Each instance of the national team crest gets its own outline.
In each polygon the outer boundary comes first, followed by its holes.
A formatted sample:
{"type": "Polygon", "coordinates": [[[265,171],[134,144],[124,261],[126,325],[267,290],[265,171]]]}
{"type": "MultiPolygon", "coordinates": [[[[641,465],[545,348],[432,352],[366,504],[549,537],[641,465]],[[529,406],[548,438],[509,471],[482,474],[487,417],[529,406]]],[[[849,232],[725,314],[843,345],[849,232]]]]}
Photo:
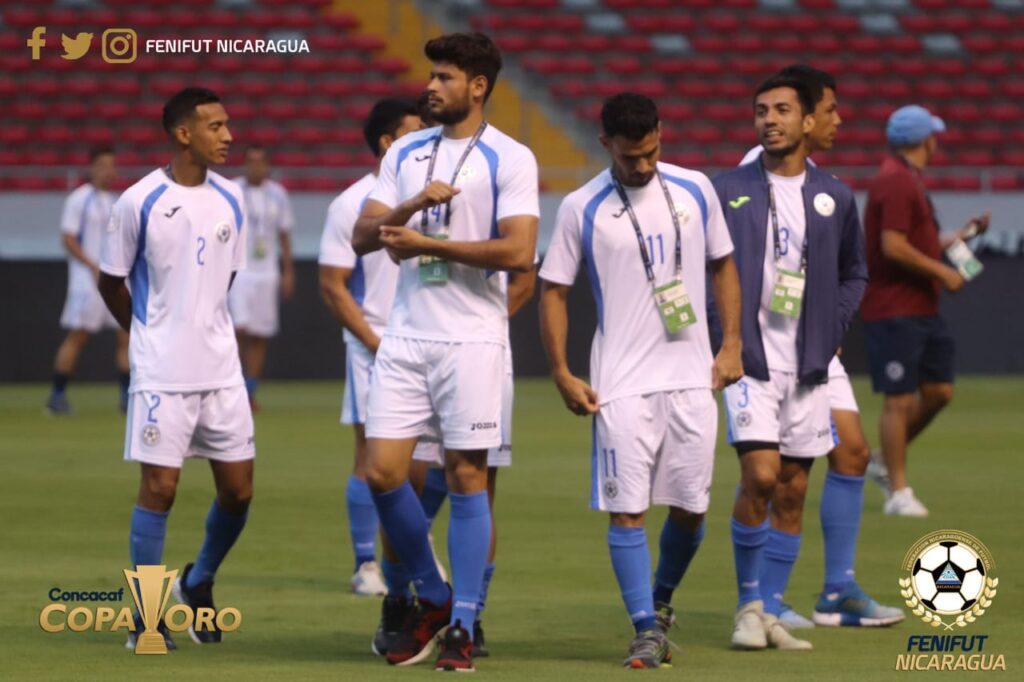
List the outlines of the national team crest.
{"type": "Polygon", "coordinates": [[[750,425],[752,421],[752,417],[750,412],[746,411],[743,411],[737,414],[736,422],[739,427],[746,427],[750,425]]]}
{"type": "Polygon", "coordinates": [[[158,427],[153,424],[147,424],[142,430],[141,435],[143,443],[148,446],[152,446],[158,443],[160,439],[160,432],[158,427]]]}
{"type": "Polygon", "coordinates": [[[674,203],[674,209],[676,214],[681,224],[687,224],[691,218],[690,212],[687,206],[679,203],[674,203]]]}
{"type": "Polygon", "coordinates": [[[229,241],[231,233],[231,226],[226,222],[217,223],[216,230],[216,236],[221,243],[226,243],[229,241]]]}
{"type": "Polygon", "coordinates": [[[603,487],[605,496],[609,499],[613,499],[617,497],[618,491],[617,483],[613,480],[609,480],[605,482],[603,487]]]}
{"type": "Polygon", "coordinates": [[[476,177],[476,171],[474,166],[466,162],[460,170],[458,180],[464,183],[470,181],[476,177]]]}

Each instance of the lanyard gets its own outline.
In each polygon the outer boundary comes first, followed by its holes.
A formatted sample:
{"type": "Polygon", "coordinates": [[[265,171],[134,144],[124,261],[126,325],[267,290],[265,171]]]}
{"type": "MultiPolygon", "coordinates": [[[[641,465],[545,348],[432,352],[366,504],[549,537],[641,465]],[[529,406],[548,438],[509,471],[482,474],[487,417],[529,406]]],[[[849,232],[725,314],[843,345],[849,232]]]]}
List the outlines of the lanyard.
{"type": "MultiPolygon", "coordinates": [[[[777,265],[781,257],[780,233],[773,185],[769,180],[768,185],[769,205],[773,236],[774,252],[774,258],[777,265]]],[[[800,269],[801,273],[805,273],[807,269],[808,251],[807,237],[805,233],[801,249],[801,262],[800,269]]]]}
{"type": "MultiPolygon", "coordinates": [[[[647,278],[653,287],[655,283],[655,278],[652,261],[647,249],[643,235],[636,215],[623,186],[615,175],[612,169],[610,173],[615,187],[633,226],[638,242],[640,252],[647,278]]],[[[668,188],[660,172],[656,170],[656,174],[668,206],[672,220],[675,234],[675,272],[677,277],[681,278],[682,265],[681,260],[681,229],[673,201],[668,188]]]]}
{"type": "MultiPolygon", "coordinates": [[[[462,167],[484,132],[488,124],[484,120],[471,138],[455,167],[452,175],[451,186],[455,185],[462,167]]],[[[429,186],[432,181],[434,169],[442,136],[440,133],[434,141],[427,169],[424,187],[429,186]]],[[[446,231],[450,224],[451,212],[451,201],[445,203],[445,211],[443,225],[446,231]]],[[[425,208],[421,214],[421,230],[425,235],[429,219],[425,208]]]]}

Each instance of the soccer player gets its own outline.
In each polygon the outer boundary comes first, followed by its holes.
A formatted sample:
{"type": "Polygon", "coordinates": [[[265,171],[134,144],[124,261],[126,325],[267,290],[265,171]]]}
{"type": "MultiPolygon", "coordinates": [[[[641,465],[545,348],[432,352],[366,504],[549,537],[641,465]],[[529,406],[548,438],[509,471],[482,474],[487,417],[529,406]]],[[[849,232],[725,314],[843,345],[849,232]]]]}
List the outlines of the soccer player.
{"type": "Polygon", "coordinates": [[[539,210],[537,164],[531,151],[484,121],[483,109],[501,66],[501,55],[489,37],[478,33],[445,35],[426,42],[425,54],[432,63],[429,85],[431,113],[441,126],[405,136],[390,148],[382,161],[380,175],[354,228],[353,247],[361,255],[383,248],[401,263],[396,299],[375,360],[366,427],[368,446],[367,478],[382,525],[417,590],[417,608],[387,654],[389,664],[412,664],[431,654],[438,634],[445,630],[438,670],[473,670],[472,634],[490,540],[486,451],[500,445],[501,394],[507,326],[507,308],[497,271],[529,271],[533,266],[539,210]],[[424,511],[406,476],[417,438],[432,431],[439,433],[443,443],[451,512],[448,547],[453,581],[451,588],[440,578],[430,548],[424,511]]]}
{"type": "Polygon", "coordinates": [[[942,261],[942,250],[958,239],[987,231],[990,213],[973,218],[957,233],[942,237],[932,203],[923,185],[922,173],[938,147],[937,135],[945,130],[945,123],[922,107],[910,104],[895,111],[887,121],[886,133],[891,152],[870,182],[864,221],[870,279],[860,314],[864,322],[865,340],[874,391],[885,394],[880,423],[880,441],[884,465],[877,466],[874,478],[888,484],[884,513],[897,516],[926,517],[929,512],[909,488],[906,472],[907,447],[951,400],[953,393],[955,343],[939,311],[940,288],[955,293],[966,284],[963,275],[942,261]]]}
{"type": "Polygon", "coordinates": [[[291,298],[294,292],[295,280],[290,236],[295,220],[288,193],[282,185],[269,178],[270,166],[267,150],[258,144],[246,149],[244,175],[234,180],[243,191],[249,230],[247,268],[239,273],[229,293],[229,307],[235,328],[242,360],[246,388],[253,410],[259,409],[255,397],[265,363],[268,339],[278,332],[278,298],[291,298]]]}
{"type": "MultiPolygon", "coordinates": [[[[352,424],[355,435],[355,454],[352,472],[346,488],[346,500],[355,567],[351,580],[352,591],[358,595],[381,595],[387,591],[376,558],[377,513],[366,480],[366,447],[365,428],[366,412],[373,361],[393,302],[399,269],[383,251],[357,256],[352,247],[352,231],[361,209],[376,182],[380,165],[339,195],[330,205],[320,247],[319,274],[321,295],[334,317],[343,325],[346,348],[346,389],[343,395],[341,418],[342,424],[352,424]]],[[[382,99],[374,105],[363,127],[364,137],[373,154],[380,160],[393,143],[407,133],[420,130],[422,125],[414,103],[398,99],[382,99]]]]}
{"type": "Polygon", "coordinates": [[[114,149],[108,146],[99,146],[90,151],[89,182],[74,190],[65,202],[60,226],[63,246],[68,255],[68,288],[60,323],[69,332],[56,352],[52,390],[45,406],[51,415],[70,415],[71,407],[66,394],[66,388],[82,350],[91,336],[104,328],[116,328],[116,359],[121,393],[120,402],[122,410],[126,409],[129,378],[127,333],[120,329],[104,305],[97,288],[101,235],[108,222],[115,197],[110,190],[116,174],[114,149]]]}
{"type": "Polygon", "coordinates": [[[708,507],[717,429],[717,406],[711,392],[741,378],[739,281],[731,255],[733,247],[713,185],[705,175],[660,161],[660,125],[655,103],[643,96],[624,92],[605,101],[601,114],[601,143],[609,153],[612,166],[566,197],[560,206],[553,238],[540,272],[542,337],[557,388],[570,411],[580,415],[594,415],[591,507],[610,513],[607,541],[623,601],[636,631],[623,666],[631,668],[656,668],[672,659],[665,631],[675,619],[670,602],[703,538],[703,519],[708,507]],[[585,266],[599,313],[589,367],[594,386],[571,374],[566,360],[567,295],[581,265],[585,266]],[[644,529],[646,513],[652,502],[670,507],[659,538],[661,553],[652,593],[649,549],[644,529]],[[712,356],[705,312],[705,269],[709,266],[725,338],[718,356],[712,356]]]}
{"type": "Polygon", "coordinates": [[[866,278],[858,216],[851,189],[830,175],[806,164],[807,148],[803,139],[815,128],[814,99],[804,79],[774,75],[757,89],[754,101],[755,127],[764,150],[759,161],[717,176],[714,181],[733,238],[743,294],[742,318],[744,379],[724,390],[729,438],[740,458],[741,482],[734,508],[732,531],[739,597],[732,642],[736,648],[808,650],[812,645],[789,634],[779,621],[781,599],[799,548],[804,496],[811,462],[834,449],[827,388],[827,368],[860,301],[866,278]],[[771,535],[775,535],[772,554],[765,549],[771,535]],[[774,496],[780,485],[787,495],[774,496]]]}
{"type": "MultiPolygon", "coordinates": [[[[228,116],[217,95],[207,89],[190,87],[175,94],[164,106],[162,121],[174,149],[169,165],[153,171],[123,193],[115,205],[103,237],[99,289],[106,304],[123,329],[131,329],[129,349],[132,369],[124,459],[141,463],[141,477],[137,501],[131,517],[130,553],[133,566],[161,564],[168,516],[174,500],[182,463],[190,456],[209,460],[217,493],[206,518],[206,536],[195,561],[186,565],[172,588],[177,600],[194,608],[214,608],[212,588],[216,571],[243,529],[253,489],[254,431],[226,297],[234,274],[246,264],[246,234],[241,189],[208,167],[225,163],[232,138],[228,128],[228,116]]],[[[189,633],[197,643],[221,642],[222,631],[190,628],[189,633]]],[[[175,646],[161,621],[160,627],[170,649],[175,646]]],[[[142,623],[136,615],[136,632],[128,636],[131,647],[142,623]]]]}
{"type": "MultiPolygon", "coordinates": [[[[854,563],[857,539],[862,512],[864,476],[870,460],[870,452],[859,417],[859,410],[849,377],[837,353],[828,365],[828,396],[837,444],[828,454],[828,467],[820,507],[820,519],[824,542],[825,572],[823,589],[810,621],[783,601],[779,620],[789,629],[815,626],[875,626],[890,625],[904,619],[901,609],[877,604],[854,582],[854,563]]],[[[802,80],[807,84],[815,104],[814,126],[804,139],[808,154],[829,151],[833,146],[841,120],[838,109],[836,80],[829,74],[804,64],[795,64],[781,70],[778,75],[802,80]]],[[[765,550],[764,572],[770,572],[775,559],[787,560],[787,537],[782,530],[769,535],[765,550]]],[[[793,496],[788,486],[783,484],[776,487],[774,497],[784,509],[785,498],[793,496]]],[[[759,144],[746,155],[740,165],[760,161],[762,148],[759,144]]],[[[815,165],[809,157],[806,164],[815,165]]]]}

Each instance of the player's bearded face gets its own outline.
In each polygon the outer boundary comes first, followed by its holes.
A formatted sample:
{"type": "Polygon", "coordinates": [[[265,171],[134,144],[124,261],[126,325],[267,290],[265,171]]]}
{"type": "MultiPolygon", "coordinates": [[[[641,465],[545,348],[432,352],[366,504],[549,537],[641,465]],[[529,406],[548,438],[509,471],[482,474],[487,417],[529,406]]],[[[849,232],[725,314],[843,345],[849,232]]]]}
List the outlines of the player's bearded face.
{"type": "Polygon", "coordinates": [[[227,125],[228,117],[224,107],[219,103],[209,103],[196,107],[196,115],[189,120],[187,144],[195,159],[207,165],[217,165],[225,163],[227,159],[232,137],[227,125]]]}
{"type": "Polygon", "coordinates": [[[427,89],[429,94],[428,105],[432,118],[437,122],[444,125],[454,125],[466,119],[470,113],[471,105],[471,83],[467,73],[451,65],[444,64],[434,66],[427,89]]]}
{"type": "Polygon", "coordinates": [[[617,135],[611,138],[601,136],[601,142],[610,153],[614,170],[616,176],[623,185],[634,187],[644,186],[653,179],[660,154],[660,124],[657,128],[638,140],[631,140],[621,135],[617,135]]]}
{"type": "Polygon", "coordinates": [[[781,87],[759,94],[755,102],[755,127],[766,155],[779,158],[789,156],[801,146],[805,136],[811,133],[816,122],[813,114],[804,115],[796,92],[789,87],[781,87]]]}

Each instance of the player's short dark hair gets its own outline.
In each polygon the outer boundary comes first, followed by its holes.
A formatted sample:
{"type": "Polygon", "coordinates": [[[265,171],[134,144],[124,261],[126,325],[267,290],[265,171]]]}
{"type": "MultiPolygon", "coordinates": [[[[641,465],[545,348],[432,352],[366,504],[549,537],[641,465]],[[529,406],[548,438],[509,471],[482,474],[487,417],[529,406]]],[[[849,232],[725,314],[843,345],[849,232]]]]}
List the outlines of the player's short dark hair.
{"type": "Polygon", "coordinates": [[[88,157],[90,164],[96,161],[101,156],[108,155],[114,155],[115,153],[113,146],[106,144],[98,144],[91,147],[88,153],[88,157]]]}
{"type": "Polygon", "coordinates": [[[174,128],[187,118],[194,114],[197,107],[205,104],[221,102],[220,98],[209,89],[198,87],[187,87],[174,95],[164,105],[162,117],[162,125],[168,135],[173,135],[174,128]]]}
{"type": "Polygon", "coordinates": [[[433,118],[429,105],[430,92],[425,90],[417,96],[416,105],[417,113],[426,127],[433,127],[436,123],[433,118]]]}
{"type": "Polygon", "coordinates": [[[473,33],[451,33],[429,40],[424,47],[424,52],[427,58],[434,62],[449,63],[466,72],[471,79],[483,75],[487,80],[487,87],[485,93],[485,101],[490,95],[496,83],[498,74],[502,67],[502,57],[495,43],[483,33],[475,32],[473,33]]]}
{"type": "Polygon", "coordinates": [[[805,64],[796,63],[788,66],[779,71],[776,75],[804,80],[808,86],[815,106],[824,99],[824,92],[825,88],[838,92],[836,80],[831,74],[805,64]]]}
{"type": "Polygon", "coordinates": [[[380,137],[386,134],[394,136],[406,116],[419,116],[419,110],[413,101],[402,98],[386,98],[378,101],[373,107],[364,123],[363,130],[364,137],[370,149],[375,156],[380,156],[380,137]]]}
{"type": "Polygon", "coordinates": [[[601,122],[604,135],[609,138],[620,136],[632,141],[639,141],[656,129],[659,123],[659,118],[656,104],[649,98],[639,94],[626,92],[612,96],[604,102],[601,112],[601,122]]]}
{"type": "Polygon", "coordinates": [[[798,101],[800,104],[803,115],[807,115],[813,113],[815,106],[815,101],[811,93],[811,89],[803,79],[786,76],[782,76],[778,74],[770,77],[760,84],[755,93],[753,100],[755,103],[758,96],[763,93],[772,90],[780,88],[788,88],[792,89],[796,92],[798,101]]]}

